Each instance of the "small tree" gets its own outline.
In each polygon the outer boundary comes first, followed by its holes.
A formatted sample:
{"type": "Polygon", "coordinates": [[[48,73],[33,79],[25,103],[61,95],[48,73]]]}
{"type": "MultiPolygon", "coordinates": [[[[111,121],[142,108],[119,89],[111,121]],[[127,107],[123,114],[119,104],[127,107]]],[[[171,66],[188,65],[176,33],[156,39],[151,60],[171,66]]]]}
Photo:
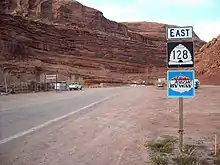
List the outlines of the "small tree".
{"type": "Polygon", "coordinates": [[[83,78],[79,78],[78,81],[80,84],[84,86],[85,84],[85,80],[84,82],[83,78]]]}

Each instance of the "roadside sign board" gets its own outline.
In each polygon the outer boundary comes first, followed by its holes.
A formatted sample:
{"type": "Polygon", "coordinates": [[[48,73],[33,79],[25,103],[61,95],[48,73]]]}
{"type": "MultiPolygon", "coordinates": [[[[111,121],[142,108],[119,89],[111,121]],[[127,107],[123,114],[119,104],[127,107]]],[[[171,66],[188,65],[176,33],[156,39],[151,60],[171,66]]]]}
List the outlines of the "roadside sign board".
{"type": "Polygon", "coordinates": [[[52,80],[56,79],[56,75],[46,75],[46,79],[48,80],[52,80]]]}
{"type": "Polygon", "coordinates": [[[194,67],[194,46],[193,41],[189,41],[187,42],[168,42],[167,45],[167,67],[170,68],[187,67],[194,67]]]}
{"type": "Polygon", "coordinates": [[[193,37],[193,27],[191,26],[187,26],[183,27],[167,27],[166,30],[166,36],[167,40],[182,39],[192,39],[193,37]]]}
{"type": "MultiPolygon", "coordinates": [[[[166,27],[166,38],[168,42],[167,43],[167,68],[193,68],[194,66],[194,49],[193,36],[194,32],[192,26],[187,26],[183,27],[166,27]]],[[[195,75],[194,70],[168,70],[167,73],[167,96],[171,98],[179,98],[179,131],[178,129],[179,135],[179,146],[181,153],[183,150],[183,131],[184,133],[183,124],[183,98],[191,98],[195,96],[195,90],[194,83],[195,75]]]]}
{"type": "Polygon", "coordinates": [[[193,97],[195,96],[194,79],[194,70],[168,70],[167,73],[167,93],[168,97],[180,97],[184,98],[189,97],[187,98],[193,97]]]}

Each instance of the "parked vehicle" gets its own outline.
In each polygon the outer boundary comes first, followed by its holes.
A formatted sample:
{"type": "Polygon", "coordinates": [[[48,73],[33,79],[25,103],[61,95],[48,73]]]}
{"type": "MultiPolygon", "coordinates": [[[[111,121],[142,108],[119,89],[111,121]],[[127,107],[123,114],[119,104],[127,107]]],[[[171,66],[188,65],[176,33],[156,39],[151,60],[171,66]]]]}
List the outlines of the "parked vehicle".
{"type": "Polygon", "coordinates": [[[195,89],[198,89],[200,85],[200,81],[198,79],[194,79],[194,85],[195,89]]]}
{"type": "Polygon", "coordinates": [[[76,82],[75,83],[69,84],[69,86],[68,87],[70,91],[73,90],[82,90],[82,85],[80,83],[76,82]]]}
{"type": "Polygon", "coordinates": [[[165,87],[167,85],[166,78],[158,78],[157,83],[156,81],[156,86],[159,87],[165,87]]]}

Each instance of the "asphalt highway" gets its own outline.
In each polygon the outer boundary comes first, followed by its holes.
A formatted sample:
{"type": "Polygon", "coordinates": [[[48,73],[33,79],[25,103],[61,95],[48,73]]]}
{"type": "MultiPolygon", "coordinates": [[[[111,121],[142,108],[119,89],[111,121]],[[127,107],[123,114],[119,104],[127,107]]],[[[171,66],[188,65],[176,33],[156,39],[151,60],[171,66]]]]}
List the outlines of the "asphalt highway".
{"type": "Polygon", "coordinates": [[[87,108],[87,107],[94,106],[99,103],[109,99],[113,97],[122,91],[127,89],[127,87],[122,88],[114,88],[92,89],[85,89],[81,91],[52,92],[46,93],[36,93],[16,95],[6,96],[1,96],[0,99],[1,103],[0,120],[0,144],[9,141],[22,135],[37,129],[45,126],[51,123],[59,120],[77,112],[87,108]]]}

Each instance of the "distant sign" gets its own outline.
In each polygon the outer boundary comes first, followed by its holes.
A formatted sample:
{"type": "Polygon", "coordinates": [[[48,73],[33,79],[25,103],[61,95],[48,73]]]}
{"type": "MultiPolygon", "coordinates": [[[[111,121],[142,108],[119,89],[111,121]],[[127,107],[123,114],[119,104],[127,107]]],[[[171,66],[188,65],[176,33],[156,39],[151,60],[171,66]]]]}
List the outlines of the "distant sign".
{"type": "Polygon", "coordinates": [[[194,46],[192,41],[190,42],[168,42],[167,45],[167,66],[168,68],[183,67],[194,67],[194,46]]]}
{"type": "Polygon", "coordinates": [[[52,80],[56,79],[56,75],[46,75],[46,79],[48,80],[52,80]]]}
{"type": "Polygon", "coordinates": [[[193,97],[195,96],[194,79],[194,70],[168,70],[167,75],[167,93],[168,97],[193,97]]]}
{"type": "Polygon", "coordinates": [[[192,39],[193,37],[193,27],[191,26],[187,26],[185,27],[168,27],[166,28],[167,40],[176,39],[192,39]]]}

